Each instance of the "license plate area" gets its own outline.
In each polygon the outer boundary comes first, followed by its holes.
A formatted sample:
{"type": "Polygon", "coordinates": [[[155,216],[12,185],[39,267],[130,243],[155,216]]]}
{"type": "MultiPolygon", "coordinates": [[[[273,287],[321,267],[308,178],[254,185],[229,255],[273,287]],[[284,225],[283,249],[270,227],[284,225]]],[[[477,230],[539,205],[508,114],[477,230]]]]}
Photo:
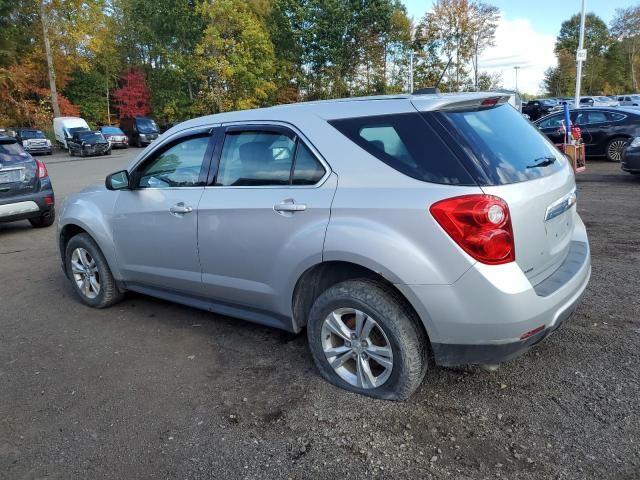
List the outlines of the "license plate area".
{"type": "Polygon", "coordinates": [[[0,184],[16,183],[24,181],[25,175],[24,168],[16,168],[12,169],[6,169],[0,170],[0,184]]]}

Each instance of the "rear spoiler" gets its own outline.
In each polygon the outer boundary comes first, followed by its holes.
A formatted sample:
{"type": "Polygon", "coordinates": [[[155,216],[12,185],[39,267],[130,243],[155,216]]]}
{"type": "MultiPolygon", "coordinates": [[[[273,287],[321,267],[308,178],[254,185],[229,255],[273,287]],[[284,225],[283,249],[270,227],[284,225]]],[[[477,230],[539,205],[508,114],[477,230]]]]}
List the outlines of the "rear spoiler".
{"type": "Polygon", "coordinates": [[[470,111],[487,109],[502,105],[508,102],[510,95],[493,93],[471,94],[465,94],[435,95],[418,95],[412,96],[411,101],[415,108],[420,111],[443,111],[447,112],[456,111],[470,111]]]}

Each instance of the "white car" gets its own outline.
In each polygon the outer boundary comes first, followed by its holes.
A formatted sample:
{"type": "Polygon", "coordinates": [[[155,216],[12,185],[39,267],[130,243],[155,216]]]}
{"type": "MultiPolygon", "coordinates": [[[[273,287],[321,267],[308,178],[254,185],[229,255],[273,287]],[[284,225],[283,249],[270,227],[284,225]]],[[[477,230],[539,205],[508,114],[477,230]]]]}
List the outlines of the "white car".
{"type": "Polygon", "coordinates": [[[640,106],[640,95],[623,95],[625,96],[621,96],[617,97],[617,100],[620,106],[640,106]]]}

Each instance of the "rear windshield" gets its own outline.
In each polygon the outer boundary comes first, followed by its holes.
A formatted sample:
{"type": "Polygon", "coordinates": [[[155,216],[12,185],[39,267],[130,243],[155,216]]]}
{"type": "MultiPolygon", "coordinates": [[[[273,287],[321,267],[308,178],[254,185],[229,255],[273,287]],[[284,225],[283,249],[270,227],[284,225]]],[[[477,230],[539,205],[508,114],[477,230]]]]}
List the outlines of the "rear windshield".
{"type": "Polygon", "coordinates": [[[456,143],[464,150],[464,161],[470,163],[470,169],[481,185],[499,185],[531,180],[550,175],[562,169],[565,163],[564,158],[539,130],[529,122],[516,110],[506,103],[497,107],[484,110],[455,112],[440,112],[432,113],[454,138],[456,143]]]}
{"type": "Polygon", "coordinates": [[[424,120],[419,113],[409,113],[342,119],[328,122],[348,138],[376,158],[398,171],[415,179],[433,183],[463,185],[475,185],[476,183],[442,139],[424,120]]]}
{"type": "Polygon", "coordinates": [[[15,142],[0,142],[0,161],[4,161],[23,160],[29,156],[26,154],[19,143],[15,142]]]}

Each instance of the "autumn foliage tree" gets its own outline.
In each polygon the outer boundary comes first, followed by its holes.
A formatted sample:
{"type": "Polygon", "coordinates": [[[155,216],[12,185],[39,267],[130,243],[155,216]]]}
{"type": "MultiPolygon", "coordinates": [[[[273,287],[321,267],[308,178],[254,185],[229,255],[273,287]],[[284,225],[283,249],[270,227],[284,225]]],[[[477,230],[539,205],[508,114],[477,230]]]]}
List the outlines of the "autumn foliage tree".
{"type": "Polygon", "coordinates": [[[140,70],[130,69],[122,76],[122,87],[113,92],[113,97],[119,112],[120,118],[126,118],[149,115],[151,111],[150,104],[150,92],[147,86],[144,73],[140,70]]]}

